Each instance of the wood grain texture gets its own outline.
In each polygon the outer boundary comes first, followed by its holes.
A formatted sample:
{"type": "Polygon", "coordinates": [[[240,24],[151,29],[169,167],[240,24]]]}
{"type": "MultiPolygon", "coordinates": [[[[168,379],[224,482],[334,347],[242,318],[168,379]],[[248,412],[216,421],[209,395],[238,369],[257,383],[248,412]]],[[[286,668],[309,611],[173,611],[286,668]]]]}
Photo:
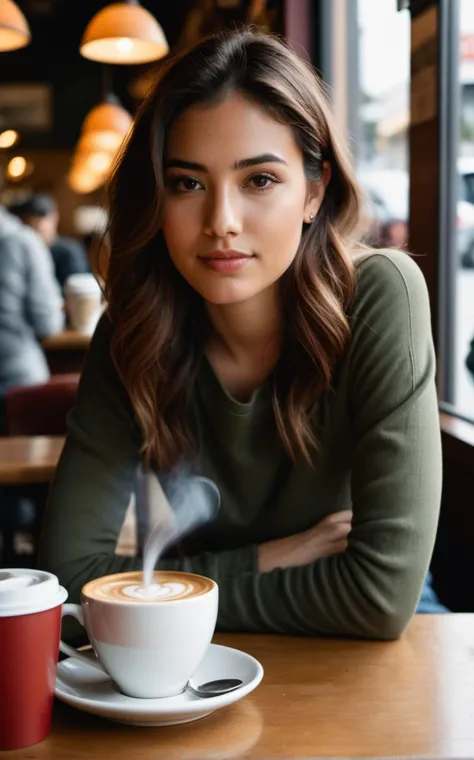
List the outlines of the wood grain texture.
{"type": "Polygon", "coordinates": [[[257,758],[261,760],[326,757],[395,757],[465,758],[474,756],[474,615],[427,616],[416,616],[408,630],[399,641],[387,643],[240,635],[217,635],[216,642],[239,648],[257,657],[264,666],[265,676],[257,690],[242,701],[195,723],[167,728],[139,728],[127,727],[85,714],[59,703],[55,703],[52,734],[41,744],[18,752],[3,753],[2,757],[35,760],[162,760],[224,760],[228,758],[257,758]]]}
{"type": "Polygon", "coordinates": [[[83,334],[72,330],[66,330],[62,332],[47,338],[42,341],[43,348],[46,352],[72,350],[81,350],[85,351],[89,347],[92,335],[83,334]]]}
{"type": "Polygon", "coordinates": [[[52,480],[64,443],[64,438],[60,436],[46,437],[42,436],[16,437],[0,437],[0,484],[17,485],[27,483],[46,483],[52,480]]]}
{"type": "Polygon", "coordinates": [[[67,330],[45,339],[42,343],[50,371],[52,375],[72,373],[80,373],[83,367],[86,354],[90,344],[92,336],[79,333],[72,330],[67,330]]]}

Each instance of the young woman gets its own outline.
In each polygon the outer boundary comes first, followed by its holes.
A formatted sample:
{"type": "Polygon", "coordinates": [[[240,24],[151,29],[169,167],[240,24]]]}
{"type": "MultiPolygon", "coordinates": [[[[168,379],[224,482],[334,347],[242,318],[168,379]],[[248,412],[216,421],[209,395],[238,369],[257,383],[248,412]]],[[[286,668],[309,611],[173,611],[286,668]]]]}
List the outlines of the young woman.
{"type": "Polygon", "coordinates": [[[186,541],[180,555],[160,561],[158,567],[198,572],[220,583],[219,629],[389,638],[399,637],[415,610],[432,553],[440,501],[441,462],[434,360],[427,291],[420,271],[406,253],[361,251],[356,245],[360,196],[345,149],[334,128],[322,88],[312,70],[275,38],[244,31],[215,36],[168,63],[142,108],[112,180],[110,194],[110,263],[106,292],[109,308],[93,339],[52,492],[44,532],[42,563],[57,574],[75,601],[84,582],[101,575],[141,568],[141,559],[115,556],[114,549],[142,460],[167,474],[185,461],[218,484],[222,501],[218,518],[200,533],[200,546],[186,541]]]}

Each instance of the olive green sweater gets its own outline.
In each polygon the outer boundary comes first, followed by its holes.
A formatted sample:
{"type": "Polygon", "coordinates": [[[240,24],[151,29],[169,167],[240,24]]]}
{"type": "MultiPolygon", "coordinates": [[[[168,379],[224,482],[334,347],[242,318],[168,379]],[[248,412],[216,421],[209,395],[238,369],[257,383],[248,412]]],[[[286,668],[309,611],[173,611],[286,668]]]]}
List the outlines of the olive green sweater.
{"type": "MultiPolygon", "coordinates": [[[[159,567],[197,572],[217,580],[220,588],[218,627],[222,630],[353,636],[381,639],[394,639],[403,631],[415,610],[432,552],[439,513],[441,482],[441,451],[429,306],[426,287],[421,271],[406,253],[377,252],[359,260],[357,294],[350,312],[351,338],[334,378],[333,390],[320,398],[315,415],[321,449],[311,467],[303,462],[292,466],[277,437],[268,384],[255,392],[248,403],[238,403],[223,389],[206,359],[200,368],[192,401],[198,445],[198,470],[218,484],[222,500],[218,518],[203,532],[200,553],[160,561],[159,567]],[[306,530],[329,513],[353,509],[353,525],[346,552],[304,566],[259,573],[257,561],[257,544],[306,530]]],[[[93,339],[81,381],[77,405],[70,416],[68,436],[52,488],[44,526],[40,564],[58,575],[73,601],[77,601],[83,584],[94,577],[141,568],[141,559],[116,556],[114,552],[139,467],[140,436],[127,394],[109,357],[110,321],[104,317],[93,339]]]]}

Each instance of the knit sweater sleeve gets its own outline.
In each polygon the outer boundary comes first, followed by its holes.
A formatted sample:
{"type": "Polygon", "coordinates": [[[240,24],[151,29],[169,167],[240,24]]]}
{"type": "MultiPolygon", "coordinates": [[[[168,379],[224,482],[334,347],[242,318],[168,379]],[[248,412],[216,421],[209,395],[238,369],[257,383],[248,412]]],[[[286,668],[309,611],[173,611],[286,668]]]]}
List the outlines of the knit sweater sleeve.
{"type": "Polygon", "coordinates": [[[393,639],[401,634],[415,611],[432,554],[440,506],[441,488],[441,449],[435,377],[435,359],[431,333],[429,302],[424,277],[414,261],[407,254],[388,252],[369,256],[359,267],[358,295],[352,318],[352,334],[349,352],[351,397],[349,413],[353,435],[352,482],[353,525],[346,551],[302,567],[275,570],[264,575],[254,571],[229,578],[221,597],[220,622],[227,629],[320,635],[354,636],[377,639],[393,639]]]}

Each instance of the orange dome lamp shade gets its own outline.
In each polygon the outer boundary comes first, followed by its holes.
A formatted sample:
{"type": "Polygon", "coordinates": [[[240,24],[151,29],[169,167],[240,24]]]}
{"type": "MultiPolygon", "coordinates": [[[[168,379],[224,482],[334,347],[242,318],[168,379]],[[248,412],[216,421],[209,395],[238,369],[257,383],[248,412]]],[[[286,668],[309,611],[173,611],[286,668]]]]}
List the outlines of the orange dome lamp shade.
{"type": "Polygon", "coordinates": [[[85,132],[80,136],[77,148],[78,152],[90,153],[103,152],[107,152],[115,155],[118,151],[124,139],[121,134],[112,130],[108,130],[96,131],[95,130],[85,132]]]}
{"type": "Polygon", "coordinates": [[[31,40],[31,33],[25,17],[22,12],[13,0],[0,0],[0,52],[6,52],[19,49],[29,44],[31,40]]]}
{"type": "Polygon", "coordinates": [[[130,132],[132,125],[132,115],[121,106],[119,101],[114,96],[108,95],[105,101],[94,107],[86,116],[82,126],[80,140],[82,150],[86,152],[109,152],[115,155],[119,150],[124,140],[130,132]]]}
{"type": "Polygon", "coordinates": [[[119,149],[130,130],[132,125],[132,117],[120,104],[119,100],[113,94],[108,94],[103,102],[93,108],[87,115],[83,123],[81,133],[72,164],[68,179],[70,187],[77,193],[88,193],[98,189],[107,181],[109,173],[119,149]]]}
{"type": "Polygon", "coordinates": [[[77,194],[89,194],[99,189],[104,184],[105,178],[101,175],[93,173],[86,167],[77,165],[71,168],[67,179],[69,187],[77,194]]]}
{"type": "MultiPolygon", "coordinates": [[[[106,100],[92,109],[85,118],[82,127],[82,133],[85,134],[95,132],[111,132],[117,134],[123,139],[128,132],[132,124],[132,117],[119,103],[119,101],[109,95],[106,100]]],[[[110,146],[114,148],[119,146],[110,146]]]]}
{"type": "Polygon", "coordinates": [[[162,28],[152,14],[141,6],[137,0],[125,0],[121,2],[114,2],[104,8],[95,15],[87,26],[80,45],[80,53],[86,58],[103,63],[114,64],[143,64],[163,58],[170,50],[162,28]]]}

